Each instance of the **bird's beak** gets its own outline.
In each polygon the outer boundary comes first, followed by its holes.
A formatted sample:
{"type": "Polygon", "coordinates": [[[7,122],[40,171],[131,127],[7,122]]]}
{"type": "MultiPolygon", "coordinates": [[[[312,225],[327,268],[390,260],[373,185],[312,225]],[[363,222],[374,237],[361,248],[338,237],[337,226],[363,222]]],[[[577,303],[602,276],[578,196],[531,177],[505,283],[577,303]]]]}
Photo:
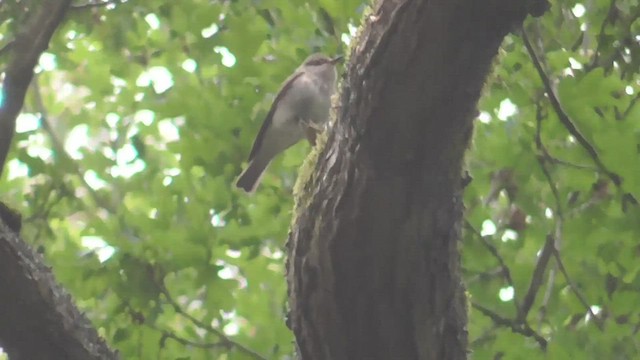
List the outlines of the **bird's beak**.
{"type": "Polygon", "coordinates": [[[343,56],[338,56],[330,60],[331,64],[335,64],[342,61],[343,60],[343,56]]]}

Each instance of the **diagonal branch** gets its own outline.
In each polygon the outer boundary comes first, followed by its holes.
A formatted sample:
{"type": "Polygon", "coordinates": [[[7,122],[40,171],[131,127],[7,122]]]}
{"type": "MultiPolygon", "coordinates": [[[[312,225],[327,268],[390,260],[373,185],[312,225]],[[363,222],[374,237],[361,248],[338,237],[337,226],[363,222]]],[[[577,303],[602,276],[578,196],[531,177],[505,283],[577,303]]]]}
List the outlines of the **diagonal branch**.
{"type": "MultiPolygon", "coordinates": [[[[542,106],[538,100],[534,103],[536,103],[536,126],[535,141],[536,147],[539,153],[543,157],[542,159],[538,158],[538,160],[543,166],[543,161],[547,161],[552,164],[556,164],[582,170],[597,171],[597,169],[592,167],[578,164],[574,164],[564,160],[552,156],[542,141],[542,137],[541,133],[542,127],[542,122],[546,117],[542,110],[542,106]]],[[[558,198],[556,195],[556,201],[558,198]]]]}
{"type": "Polygon", "coordinates": [[[554,247],[554,240],[552,236],[548,236],[544,246],[540,253],[531,281],[526,294],[524,298],[517,317],[517,322],[524,322],[534,302],[539,289],[543,282],[543,277],[554,247]]]}
{"type": "Polygon", "coordinates": [[[542,143],[541,132],[543,116],[542,116],[539,103],[537,103],[536,118],[536,130],[535,141],[536,147],[540,155],[537,156],[537,160],[552,192],[556,205],[556,211],[558,216],[562,218],[563,214],[562,201],[561,203],[559,192],[556,185],[546,164],[546,162],[551,157],[550,155],[542,143]]]}
{"type": "Polygon", "coordinates": [[[124,0],[108,0],[104,1],[100,1],[88,2],[84,4],[80,4],[71,6],[71,10],[81,10],[89,8],[95,8],[102,7],[110,5],[115,5],[120,4],[124,2],[124,0]]]}
{"type": "Polygon", "coordinates": [[[11,359],[66,359],[71,360],[118,359],[119,355],[110,349],[91,324],[87,317],[82,314],[74,304],[71,296],[57,283],[50,268],[44,264],[43,258],[27,244],[15,231],[19,231],[19,222],[12,218],[7,225],[5,205],[0,205],[2,216],[0,220],[0,288],[3,292],[0,301],[0,345],[11,359]]]}
{"type": "Polygon", "coordinates": [[[71,0],[49,0],[44,2],[36,9],[37,13],[31,15],[23,30],[16,37],[11,48],[12,58],[8,65],[5,75],[5,79],[2,85],[2,102],[0,106],[0,176],[4,167],[15,130],[16,119],[23,106],[25,95],[34,73],[34,69],[42,52],[46,50],[53,34],[63,20],[67,10],[71,4],[71,0]]]}
{"type": "Polygon", "coordinates": [[[183,316],[198,327],[214,334],[219,337],[221,341],[220,344],[231,348],[234,348],[254,359],[261,360],[266,360],[265,357],[253,350],[235,341],[230,338],[220,330],[194,317],[182,308],[180,305],[171,295],[163,281],[159,280],[157,285],[159,286],[160,291],[165,297],[167,301],[177,313],[183,316]]]}
{"type": "Polygon", "coordinates": [[[568,131],[587,152],[600,171],[607,175],[614,184],[619,187],[621,184],[621,180],[620,176],[608,170],[600,158],[595,148],[582,134],[563,109],[553,89],[549,78],[544,70],[538,57],[530,42],[524,29],[521,29],[522,38],[526,48],[541,79],[551,104],[560,121],[568,131]]]}
{"type": "Polygon", "coordinates": [[[592,60],[586,70],[590,70],[598,66],[599,61],[602,50],[603,44],[605,42],[606,30],[610,24],[615,22],[616,8],[616,0],[611,0],[607,11],[607,15],[600,26],[600,30],[597,36],[597,46],[592,60]]]}
{"type": "Polygon", "coordinates": [[[229,345],[223,342],[203,343],[205,342],[196,342],[179,336],[173,332],[167,330],[150,323],[145,323],[146,326],[154,330],[159,331],[162,335],[160,342],[162,347],[166,340],[167,339],[171,339],[185,346],[189,346],[202,349],[209,349],[221,347],[229,347],[229,345]]]}
{"type": "Polygon", "coordinates": [[[636,94],[636,95],[631,101],[627,108],[624,111],[619,117],[620,120],[626,120],[628,116],[634,108],[640,99],[640,92],[636,94]]]}
{"type": "MultiPolygon", "coordinates": [[[[465,224],[467,228],[471,231],[480,239],[482,243],[492,255],[498,261],[502,276],[503,276],[509,286],[515,290],[514,283],[510,274],[510,271],[503,257],[499,253],[497,248],[492,244],[474,227],[465,219],[465,224]]],[[[517,310],[520,308],[519,302],[514,291],[514,295],[513,299],[517,310]]]]}
{"type": "MultiPolygon", "coordinates": [[[[543,143],[541,134],[542,130],[542,122],[544,118],[540,102],[536,100],[536,124],[535,143],[539,154],[536,158],[547,181],[552,192],[556,204],[555,211],[557,219],[556,224],[557,231],[555,240],[560,236],[564,215],[564,213],[558,189],[547,166],[547,162],[553,162],[553,158],[549,153],[543,143]]],[[[556,275],[556,267],[550,267],[547,285],[538,314],[539,324],[543,321],[554,284],[556,275]]],[[[552,246],[555,250],[556,243],[552,246]]]]}
{"type": "Polygon", "coordinates": [[[542,349],[545,350],[547,346],[547,340],[545,339],[531,328],[526,322],[521,322],[517,320],[508,319],[481,305],[472,301],[472,307],[477,310],[484,315],[488,317],[493,321],[495,325],[502,326],[510,328],[513,332],[521,334],[527,337],[531,337],[536,340],[542,349]]]}
{"type": "Polygon", "coordinates": [[[553,254],[556,260],[558,267],[565,278],[569,286],[572,291],[576,296],[580,302],[586,309],[589,314],[594,320],[599,330],[603,331],[604,329],[602,321],[600,317],[596,315],[584,296],[579,290],[569,275],[563,263],[558,250],[554,248],[553,254]]]}
{"type": "Polygon", "coordinates": [[[114,214],[116,213],[115,209],[107,199],[103,197],[93,188],[88,183],[84,175],[84,171],[80,166],[68,153],[64,147],[63,141],[57,136],[51,125],[47,108],[44,103],[40,89],[37,76],[32,85],[33,92],[36,110],[40,113],[40,117],[42,128],[49,138],[52,144],[55,154],[59,157],[58,161],[67,162],[85,189],[97,206],[105,209],[114,214]]]}
{"type": "MultiPolygon", "coordinates": [[[[541,123],[543,118],[538,104],[535,142],[539,153],[542,153],[537,157],[541,168],[545,176],[553,194],[556,204],[555,209],[556,215],[556,231],[554,238],[560,243],[564,221],[564,212],[557,187],[546,164],[549,155],[541,140],[541,123]]],[[[603,330],[602,319],[595,314],[582,293],[578,289],[570,277],[562,261],[557,243],[550,247],[553,256],[556,260],[557,267],[564,276],[570,288],[593,319],[600,330],[603,330]]],[[[543,305],[541,309],[541,314],[543,313],[549,296],[549,292],[552,281],[551,281],[553,273],[550,276],[549,284],[543,305]]]]}

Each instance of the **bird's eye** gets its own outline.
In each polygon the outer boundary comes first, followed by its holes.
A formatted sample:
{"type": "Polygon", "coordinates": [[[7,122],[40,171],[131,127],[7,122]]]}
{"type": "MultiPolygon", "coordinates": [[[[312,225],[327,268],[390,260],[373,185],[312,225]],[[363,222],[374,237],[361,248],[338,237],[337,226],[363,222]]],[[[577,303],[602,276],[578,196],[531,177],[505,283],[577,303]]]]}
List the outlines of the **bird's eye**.
{"type": "Polygon", "coordinates": [[[328,61],[325,59],[314,59],[307,62],[307,65],[312,66],[318,66],[326,63],[328,61]]]}

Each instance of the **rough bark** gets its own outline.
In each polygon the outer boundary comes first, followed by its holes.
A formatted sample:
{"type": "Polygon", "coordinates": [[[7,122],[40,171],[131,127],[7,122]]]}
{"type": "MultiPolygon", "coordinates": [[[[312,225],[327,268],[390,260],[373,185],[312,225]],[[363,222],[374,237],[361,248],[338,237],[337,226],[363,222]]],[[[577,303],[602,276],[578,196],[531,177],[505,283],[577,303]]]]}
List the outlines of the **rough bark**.
{"type": "Polygon", "coordinates": [[[47,0],[30,10],[31,14],[28,18],[27,23],[7,47],[11,60],[6,69],[2,86],[2,94],[0,98],[0,174],[1,176],[10,147],[15,129],[16,119],[23,106],[25,95],[33,76],[33,72],[40,56],[48,47],[49,42],[53,34],[63,20],[72,0],[47,0]]]}
{"type": "MultiPolygon", "coordinates": [[[[54,359],[74,360],[101,359],[118,359],[117,353],[110,350],[87,319],[75,306],[70,296],[55,281],[50,269],[43,264],[42,257],[37,254],[19,237],[20,217],[0,202],[0,346],[13,360],[54,359]]],[[[33,76],[34,68],[42,52],[46,50],[53,34],[63,20],[72,0],[47,0],[33,6],[22,29],[4,49],[11,58],[4,73],[0,106],[0,175],[4,166],[15,129],[16,119],[23,106],[25,95],[33,76]]]]}
{"type": "Polygon", "coordinates": [[[42,257],[34,252],[18,235],[20,224],[19,217],[0,202],[0,287],[1,291],[0,302],[0,347],[7,352],[12,360],[40,360],[59,359],[70,360],[117,359],[118,355],[109,349],[88,320],[75,306],[70,295],[56,283],[50,268],[43,264],[42,257]]]}
{"type": "Polygon", "coordinates": [[[504,36],[519,26],[528,12],[541,13],[544,1],[488,0],[381,0],[376,6],[352,50],[345,80],[341,87],[340,108],[324,149],[320,153],[313,178],[306,186],[307,198],[290,232],[288,271],[290,314],[289,323],[295,335],[299,354],[302,359],[467,359],[467,307],[460,269],[458,244],[463,207],[462,202],[464,154],[469,145],[478,99],[493,58],[504,36]]]}

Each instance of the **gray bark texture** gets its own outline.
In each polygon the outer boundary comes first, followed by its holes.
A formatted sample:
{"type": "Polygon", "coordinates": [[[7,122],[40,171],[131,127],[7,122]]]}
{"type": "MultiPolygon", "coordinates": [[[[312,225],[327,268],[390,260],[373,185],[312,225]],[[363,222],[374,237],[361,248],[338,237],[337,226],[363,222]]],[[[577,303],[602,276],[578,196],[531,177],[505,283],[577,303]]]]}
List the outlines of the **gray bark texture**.
{"type": "Polygon", "coordinates": [[[44,265],[41,255],[37,254],[19,237],[20,217],[0,202],[0,345],[12,360],[68,360],[119,359],[117,353],[111,351],[87,319],[76,307],[70,295],[56,283],[50,268],[44,265]]]}
{"type": "Polygon", "coordinates": [[[415,359],[428,360],[467,359],[467,301],[461,276],[459,245],[461,234],[464,154],[470,143],[477,102],[493,59],[505,35],[519,28],[527,14],[541,15],[547,2],[535,0],[379,0],[366,20],[361,33],[352,48],[345,78],[341,86],[336,120],[320,153],[312,178],[305,186],[288,242],[289,257],[287,267],[290,313],[288,324],[294,332],[299,356],[304,360],[415,359]]]}
{"type": "MultiPolygon", "coordinates": [[[[117,353],[110,350],[87,319],[76,307],[68,293],[57,284],[51,271],[42,261],[42,257],[33,251],[19,236],[21,224],[20,216],[0,202],[0,346],[12,360],[67,360],[118,359],[117,353]]],[[[32,7],[25,5],[27,20],[15,37],[3,50],[11,57],[4,72],[2,102],[0,106],[0,176],[7,159],[15,129],[16,119],[22,108],[27,90],[34,75],[34,68],[41,54],[46,50],[53,35],[63,21],[72,1],[68,0],[45,0],[34,2],[32,7]]]]}

